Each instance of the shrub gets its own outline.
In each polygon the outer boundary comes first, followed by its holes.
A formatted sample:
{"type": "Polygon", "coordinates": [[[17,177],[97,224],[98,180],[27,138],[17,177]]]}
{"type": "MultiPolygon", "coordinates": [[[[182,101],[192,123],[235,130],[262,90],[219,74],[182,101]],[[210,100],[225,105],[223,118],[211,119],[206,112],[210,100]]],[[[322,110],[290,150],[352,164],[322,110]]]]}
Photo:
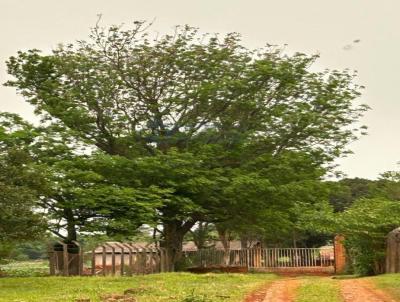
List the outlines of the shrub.
{"type": "Polygon", "coordinates": [[[367,238],[351,237],[345,240],[345,245],[347,252],[349,260],[348,273],[354,273],[360,275],[373,275],[377,274],[382,273],[384,269],[385,253],[385,247],[384,240],[375,243],[367,238]]]}
{"type": "Polygon", "coordinates": [[[355,274],[366,275],[378,274],[384,272],[385,249],[386,236],[389,232],[400,225],[400,202],[377,198],[375,199],[362,199],[358,200],[347,210],[339,215],[338,220],[338,231],[345,236],[345,244],[350,260],[350,267],[355,274]]]}

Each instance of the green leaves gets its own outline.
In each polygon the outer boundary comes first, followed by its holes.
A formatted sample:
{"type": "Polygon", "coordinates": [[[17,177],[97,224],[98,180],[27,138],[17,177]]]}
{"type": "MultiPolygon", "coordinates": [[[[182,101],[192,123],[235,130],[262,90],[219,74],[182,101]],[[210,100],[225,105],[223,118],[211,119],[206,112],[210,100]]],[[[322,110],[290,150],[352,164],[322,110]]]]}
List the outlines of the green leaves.
{"type": "Polygon", "coordinates": [[[344,212],[338,215],[337,220],[337,231],[343,233],[346,239],[345,243],[349,253],[352,267],[357,273],[365,275],[382,273],[385,254],[385,247],[386,237],[388,233],[400,225],[400,203],[397,201],[393,201],[381,198],[374,198],[372,199],[360,199],[354,202],[352,206],[344,212]]]}
{"type": "Polygon", "coordinates": [[[392,201],[379,198],[373,199],[360,199],[354,202],[354,204],[346,211],[339,215],[339,229],[343,234],[366,236],[372,238],[377,237],[381,240],[385,237],[387,233],[400,225],[400,203],[397,201],[392,201]]]}
{"type": "Polygon", "coordinates": [[[358,97],[360,88],[352,82],[354,76],[347,72],[331,71],[315,74],[308,69],[317,58],[299,53],[289,57],[276,47],[271,47],[257,50],[248,50],[240,44],[240,36],[231,33],[222,40],[207,35],[199,42],[197,30],[189,27],[178,28],[174,36],[166,35],[152,41],[147,38],[147,32],[141,33],[142,23],[131,30],[123,30],[116,26],[104,31],[95,27],[88,41],[81,41],[75,45],[61,46],[46,57],[36,50],[20,53],[8,61],[9,73],[16,78],[6,84],[16,87],[38,111],[60,121],[75,131],[80,138],[88,141],[107,153],[132,157],[140,155],[153,155],[155,149],[164,151],[170,148],[190,148],[195,139],[206,136],[208,142],[227,144],[251,143],[264,151],[279,153],[285,150],[306,150],[325,161],[338,156],[343,152],[346,144],[355,138],[355,132],[347,130],[361,115],[366,107],[353,105],[354,99],[358,97]],[[235,141],[239,133],[242,140],[235,141]]]}
{"type": "Polygon", "coordinates": [[[14,114],[0,113],[0,221],[0,244],[17,241],[30,240],[42,234],[44,230],[44,222],[43,215],[39,212],[35,206],[35,201],[38,196],[38,192],[43,186],[43,182],[42,175],[36,171],[32,165],[32,160],[26,145],[31,143],[34,139],[34,132],[33,127],[14,114]]]}
{"type": "Polygon", "coordinates": [[[400,209],[400,194],[400,183],[396,171],[391,171],[382,174],[378,180],[372,180],[356,178],[352,179],[344,179],[338,182],[328,183],[328,187],[330,187],[330,202],[336,211],[334,223],[331,224],[332,231],[345,235],[345,243],[350,257],[349,268],[360,274],[364,275],[382,273],[385,256],[385,247],[386,237],[388,233],[400,225],[399,213],[400,209]]]}
{"type": "Polygon", "coordinates": [[[42,200],[44,207],[49,208],[57,224],[52,231],[71,225],[83,231],[103,227],[114,233],[127,231],[145,223],[164,226],[174,237],[169,242],[176,242],[197,220],[227,224],[238,231],[254,224],[254,229],[270,236],[275,231],[294,229],[303,231],[300,222],[329,211],[325,203],[326,193],[320,182],[333,160],[346,152],[346,144],[358,137],[356,123],[367,107],[354,104],[361,88],[353,83],[354,76],[346,71],[328,71],[317,73],[309,69],[318,57],[297,53],[290,56],[274,46],[253,50],[242,47],[239,34],[229,34],[221,38],[210,35],[199,36],[198,30],[187,26],[177,28],[174,34],[151,39],[145,23],[139,22],[127,30],[114,26],[108,29],[94,28],[88,40],[60,46],[47,56],[36,50],[19,53],[7,61],[8,71],[14,78],[5,84],[16,88],[43,118],[43,126],[35,130],[34,141],[14,131],[15,136],[28,146],[29,154],[46,173],[50,185],[42,200]]]}

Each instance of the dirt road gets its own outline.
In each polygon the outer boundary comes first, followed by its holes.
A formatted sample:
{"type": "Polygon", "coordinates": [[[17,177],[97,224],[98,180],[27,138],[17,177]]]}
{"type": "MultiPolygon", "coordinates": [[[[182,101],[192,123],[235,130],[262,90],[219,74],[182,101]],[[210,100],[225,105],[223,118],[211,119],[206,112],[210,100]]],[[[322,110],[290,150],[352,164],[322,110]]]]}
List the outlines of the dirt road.
{"type": "Polygon", "coordinates": [[[360,279],[350,279],[348,280],[344,280],[340,281],[341,294],[344,302],[396,302],[396,301],[383,292],[375,288],[375,286],[370,282],[366,280],[360,279]]]}
{"type": "Polygon", "coordinates": [[[276,281],[261,289],[253,293],[246,298],[245,302],[290,302],[294,301],[296,289],[297,289],[301,282],[298,278],[285,278],[280,280],[276,281]]]}
{"type": "MultiPolygon", "coordinates": [[[[382,291],[377,289],[370,281],[363,279],[350,279],[346,280],[336,280],[333,282],[338,282],[340,290],[340,294],[343,302],[398,302],[382,291]]],[[[296,291],[301,285],[303,281],[301,277],[295,278],[283,278],[265,286],[249,295],[244,302],[296,302],[296,291]]],[[[320,297],[324,299],[328,297],[320,297]]],[[[329,301],[325,299],[322,301],[329,301]]]]}
{"type": "Polygon", "coordinates": [[[270,287],[267,292],[264,298],[263,302],[290,302],[294,301],[296,290],[299,286],[301,282],[299,279],[289,278],[291,279],[286,279],[274,282],[270,287]]]}

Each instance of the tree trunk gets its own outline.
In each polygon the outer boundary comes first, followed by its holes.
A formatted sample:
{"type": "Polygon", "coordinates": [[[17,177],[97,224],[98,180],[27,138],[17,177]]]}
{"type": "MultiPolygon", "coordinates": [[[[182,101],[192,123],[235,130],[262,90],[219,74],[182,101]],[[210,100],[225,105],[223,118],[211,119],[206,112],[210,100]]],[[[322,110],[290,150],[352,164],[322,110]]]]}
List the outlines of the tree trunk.
{"type": "Polygon", "coordinates": [[[246,249],[248,248],[248,244],[249,240],[247,236],[243,235],[240,238],[241,245],[241,249],[246,249]]]}
{"type": "Polygon", "coordinates": [[[64,209],[64,214],[65,218],[67,221],[67,235],[65,241],[67,243],[78,240],[77,239],[77,235],[76,226],[72,210],[67,208],[68,209],[64,209]]]}
{"type": "Polygon", "coordinates": [[[227,267],[229,264],[229,260],[230,242],[229,233],[227,229],[218,225],[216,226],[219,237],[224,249],[224,263],[227,267]]]}
{"type": "Polygon", "coordinates": [[[292,234],[293,248],[297,248],[297,236],[295,231],[294,230],[292,234]]]}
{"type": "Polygon", "coordinates": [[[184,236],[189,232],[196,222],[197,221],[185,221],[187,222],[179,221],[174,221],[164,222],[163,227],[163,239],[164,239],[161,243],[161,247],[165,248],[167,252],[167,266],[169,271],[175,271],[178,263],[182,256],[182,248],[184,236]]]}

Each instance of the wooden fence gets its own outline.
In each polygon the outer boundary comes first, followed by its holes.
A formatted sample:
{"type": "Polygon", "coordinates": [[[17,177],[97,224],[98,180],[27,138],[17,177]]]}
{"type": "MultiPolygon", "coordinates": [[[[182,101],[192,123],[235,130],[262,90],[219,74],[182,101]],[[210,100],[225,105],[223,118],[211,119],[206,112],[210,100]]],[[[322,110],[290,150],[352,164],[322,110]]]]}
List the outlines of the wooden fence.
{"type": "Polygon", "coordinates": [[[83,250],[78,242],[74,242],[67,244],[60,241],[48,247],[50,275],[62,275],[66,276],[73,275],[82,275],[84,270],[84,266],[83,259],[84,257],[83,250]]]}
{"type": "Polygon", "coordinates": [[[226,252],[219,250],[206,249],[192,252],[187,252],[184,254],[186,266],[201,267],[224,266],[245,266],[249,268],[275,268],[326,267],[334,267],[334,254],[333,247],[328,248],[267,248],[265,249],[259,248],[236,250],[230,250],[226,252]]]}
{"type": "Polygon", "coordinates": [[[109,246],[106,244],[102,246],[102,254],[98,254],[95,249],[91,253],[91,275],[126,275],[130,276],[136,274],[150,274],[170,271],[167,260],[167,253],[165,249],[157,248],[137,248],[129,244],[120,244],[116,247],[115,245],[109,246]],[[108,250],[108,247],[111,248],[111,254],[108,250]]]}
{"type": "MultiPolygon", "coordinates": [[[[166,249],[157,248],[139,248],[133,244],[121,243],[104,244],[89,252],[85,253],[78,243],[67,244],[59,242],[49,250],[50,275],[99,275],[103,276],[110,275],[129,276],[140,274],[148,274],[172,271],[167,261],[168,257],[166,249]]],[[[327,248],[256,248],[224,251],[213,249],[207,249],[189,252],[184,252],[180,265],[181,268],[198,267],[202,268],[211,267],[243,267],[256,270],[286,270],[291,268],[301,272],[301,267],[315,271],[318,267],[321,271],[327,268],[331,271],[334,267],[335,263],[333,246],[327,248]]]]}
{"type": "Polygon", "coordinates": [[[108,275],[131,276],[137,274],[150,274],[170,271],[167,260],[168,255],[165,249],[157,248],[138,248],[130,244],[124,243],[105,244],[89,252],[85,253],[78,243],[66,244],[59,242],[49,248],[49,252],[50,274],[67,276],[74,275],[100,275],[104,276],[108,275]]]}

